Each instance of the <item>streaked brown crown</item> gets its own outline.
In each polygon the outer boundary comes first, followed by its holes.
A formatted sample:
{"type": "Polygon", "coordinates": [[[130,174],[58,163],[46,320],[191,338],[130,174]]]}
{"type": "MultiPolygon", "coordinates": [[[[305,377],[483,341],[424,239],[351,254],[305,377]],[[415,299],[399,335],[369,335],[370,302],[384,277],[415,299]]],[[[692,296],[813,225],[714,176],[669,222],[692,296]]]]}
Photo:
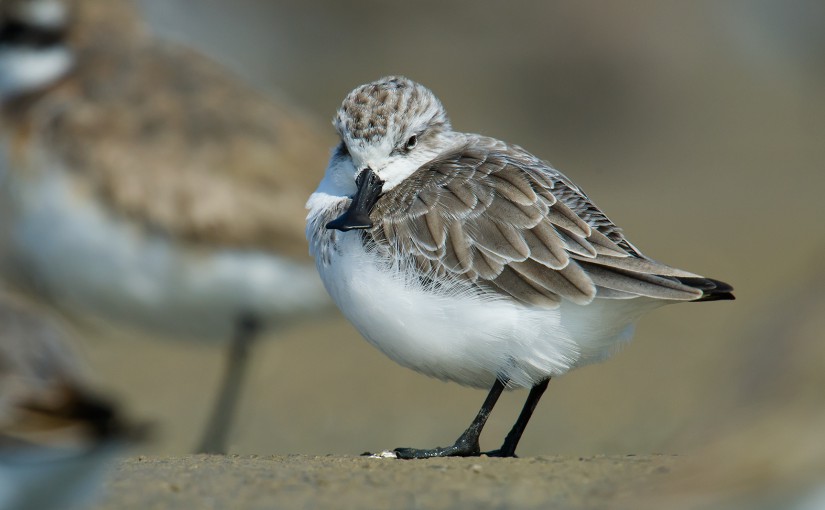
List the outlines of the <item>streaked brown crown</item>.
{"type": "Polygon", "coordinates": [[[336,129],[341,137],[363,142],[373,142],[381,138],[405,131],[409,127],[406,123],[419,119],[425,120],[429,126],[450,129],[450,124],[442,104],[429,89],[407,78],[400,76],[389,76],[361,86],[352,91],[344,100],[333,122],[336,129]]]}

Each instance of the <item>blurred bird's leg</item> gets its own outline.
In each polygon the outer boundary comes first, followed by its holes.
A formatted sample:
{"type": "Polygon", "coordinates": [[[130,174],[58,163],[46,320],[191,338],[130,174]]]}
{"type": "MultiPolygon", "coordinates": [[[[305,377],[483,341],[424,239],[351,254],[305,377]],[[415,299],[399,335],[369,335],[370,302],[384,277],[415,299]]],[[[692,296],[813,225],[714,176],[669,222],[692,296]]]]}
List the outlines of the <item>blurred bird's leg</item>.
{"type": "Polygon", "coordinates": [[[539,401],[549,384],[550,377],[532,387],[521,412],[516,422],[506,437],[502,447],[498,450],[486,452],[486,455],[493,457],[515,457],[515,450],[530,419],[539,401]]]}
{"type": "Polygon", "coordinates": [[[223,454],[227,453],[227,439],[235,413],[248,363],[249,353],[261,329],[260,321],[253,314],[240,314],[236,320],[234,336],[230,345],[224,377],[219,389],[206,430],[197,449],[197,453],[208,453],[223,454]]]}
{"type": "Polygon", "coordinates": [[[479,436],[492,410],[503,390],[507,382],[497,379],[474,420],[467,429],[458,439],[453,446],[444,448],[438,447],[430,449],[398,448],[394,450],[398,459],[413,459],[437,457],[459,456],[463,457],[480,455],[479,436]]]}

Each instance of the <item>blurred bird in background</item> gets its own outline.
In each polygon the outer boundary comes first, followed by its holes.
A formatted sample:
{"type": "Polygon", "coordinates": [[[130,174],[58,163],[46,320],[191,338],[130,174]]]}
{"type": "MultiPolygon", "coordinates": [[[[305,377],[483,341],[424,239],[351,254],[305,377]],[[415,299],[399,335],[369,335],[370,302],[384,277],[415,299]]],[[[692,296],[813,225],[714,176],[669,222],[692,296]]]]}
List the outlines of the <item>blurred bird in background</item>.
{"type": "Polygon", "coordinates": [[[63,330],[39,310],[7,295],[0,293],[0,508],[7,510],[41,510],[73,508],[89,501],[95,496],[112,461],[129,443],[143,435],[143,427],[128,423],[113,403],[90,390],[85,380],[84,370],[77,358],[63,330]]]}
{"type": "Polygon", "coordinates": [[[121,325],[127,324],[163,334],[208,338],[233,338],[226,373],[200,451],[223,452],[250,345],[263,328],[282,326],[326,305],[325,293],[308,260],[303,239],[304,199],[310,193],[315,169],[324,167],[328,145],[303,117],[268,100],[236,81],[226,71],[192,51],[158,41],[145,31],[129,1],[4,0],[0,12],[0,199],[2,275],[9,283],[77,317],[121,325]]]}

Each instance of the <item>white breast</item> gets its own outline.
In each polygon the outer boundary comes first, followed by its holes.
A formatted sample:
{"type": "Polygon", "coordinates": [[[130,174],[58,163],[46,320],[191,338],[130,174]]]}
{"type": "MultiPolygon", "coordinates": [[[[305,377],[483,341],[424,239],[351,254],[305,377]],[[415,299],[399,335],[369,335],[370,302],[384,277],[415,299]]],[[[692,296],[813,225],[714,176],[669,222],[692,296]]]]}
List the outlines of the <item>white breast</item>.
{"type": "MultiPolygon", "coordinates": [[[[396,362],[430,376],[475,387],[489,387],[496,377],[508,378],[513,386],[528,387],[550,376],[558,376],[575,367],[606,358],[632,334],[632,322],[650,305],[634,300],[597,300],[585,307],[565,301],[559,308],[552,310],[529,307],[505,298],[484,295],[463,285],[446,285],[434,290],[397,265],[389,265],[376,254],[365,249],[358,231],[336,233],[337,249],[328,250],[328,263],[316,255],[316,263],[326,288],[343,313],[367,340],[396,362]]],[[[323,232],[316,236],[316,241],[324,236],[323,232]]]]}

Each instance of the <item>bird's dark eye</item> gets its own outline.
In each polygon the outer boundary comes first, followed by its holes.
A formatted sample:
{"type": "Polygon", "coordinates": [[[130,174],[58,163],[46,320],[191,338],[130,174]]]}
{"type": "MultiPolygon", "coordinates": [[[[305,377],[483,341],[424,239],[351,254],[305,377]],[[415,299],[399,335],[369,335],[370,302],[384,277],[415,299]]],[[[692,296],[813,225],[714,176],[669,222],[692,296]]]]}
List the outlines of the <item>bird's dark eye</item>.
{"type": "Polygon", "coordinates": [[[405,146],[405,150],[409,151],[413,149],[417,146],[418,140],[417,135],[413,135],[406,141],[405,146]]]}

